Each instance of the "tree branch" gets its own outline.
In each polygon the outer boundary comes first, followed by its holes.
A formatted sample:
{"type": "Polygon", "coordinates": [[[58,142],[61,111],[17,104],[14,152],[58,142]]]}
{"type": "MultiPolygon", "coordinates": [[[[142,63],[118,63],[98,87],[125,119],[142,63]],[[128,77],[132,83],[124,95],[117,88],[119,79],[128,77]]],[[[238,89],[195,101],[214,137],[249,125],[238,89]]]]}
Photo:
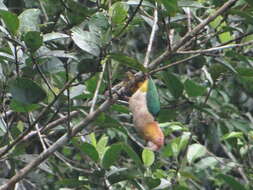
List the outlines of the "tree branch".
{"type": "Polygon", "coordinates": [[[94,95],[92,102],[91,108],[90,109],[90,113],[93,112],[95,107],[99,92],[100,87],[102,83],[103,77],[105,70],[106,66],[106,62],[105,64],[104,62],[102,72],[100,73],[96,89],[94,95]]]}

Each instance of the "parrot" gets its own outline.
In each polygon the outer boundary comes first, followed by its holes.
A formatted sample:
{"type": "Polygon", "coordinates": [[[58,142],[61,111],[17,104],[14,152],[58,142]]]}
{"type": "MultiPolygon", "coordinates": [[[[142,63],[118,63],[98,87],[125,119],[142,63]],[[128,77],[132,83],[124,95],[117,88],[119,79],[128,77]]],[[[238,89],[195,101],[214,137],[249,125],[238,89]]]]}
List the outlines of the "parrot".
{"type": "Polygon", "coordinates": [[[129,110],[132,112],[133,116],[133,120],[134,126],[137,131],[147,142],[148,148],[154,151],[156,151],[160,149],[164,144],[164,135],[157,121],[155,121],[155,117],[158,113],[160,109],[160,105],[159,98],[154,82],[150,79],[146,79],[133,94],[129,99],[129,110]]]}

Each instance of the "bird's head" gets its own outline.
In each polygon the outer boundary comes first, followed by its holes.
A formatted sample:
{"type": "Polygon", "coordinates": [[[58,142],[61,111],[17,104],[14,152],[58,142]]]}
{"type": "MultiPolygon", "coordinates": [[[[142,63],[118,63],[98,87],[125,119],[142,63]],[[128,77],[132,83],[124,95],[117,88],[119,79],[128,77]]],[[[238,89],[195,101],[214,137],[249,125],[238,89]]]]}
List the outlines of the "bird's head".
{"type": "Polygon", "coordinates": [[[155,151],[159,150],[164,144],[164,135],[162,131],[158,125],[158,123],[154,121],[155,122],[148,123],[143,132],[144,132],[144,137],[148,142],[148,148],[155,151]]]}

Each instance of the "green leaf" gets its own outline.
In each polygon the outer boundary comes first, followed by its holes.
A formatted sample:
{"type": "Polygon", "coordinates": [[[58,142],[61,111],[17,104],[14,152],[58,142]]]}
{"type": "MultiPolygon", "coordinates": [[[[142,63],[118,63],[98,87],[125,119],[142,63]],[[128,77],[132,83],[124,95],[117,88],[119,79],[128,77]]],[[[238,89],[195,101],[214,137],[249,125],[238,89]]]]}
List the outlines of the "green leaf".
{"type": "MultiPolygon", "coordinates": [[[[162,148],[162,154],[161,155],[166,158],[168,157],[172,157],[173,156],[172,143],[171,141],[171,143],[162,148]]],[[[175,142],[175,139],[172,140],[175,142]]]]}
{"type": "Polygon", "coordinates": [[[175,188],[175,190],[190,190],[186,187],[181,185],[176,185],[175,188]]]}
{"type": "Polygon", "coordinates": [[[221,179],[229,185],[232,190],[247,190],[245,187],[231,176],[222,174],[220,174],[216,176],[216,178],[221,179]]]}
{"type": "Polygon", "coordinates": [[[175,15],[179,10],[179,9],[178,5],[177,0],[159,0],[164,6],[167,10],[169,16],[175,16],[175,15]]]}
{"type": "Polygon", "coordinates": [[[89,26],[88,26],[90,31],[95,31],[97,33],[104,31],[106,31],[108,29],[109,25],[108,20],[105,14],[101,12],[99,12],[97,13],[90,18],[89,22],[89,26]]]}
{"type": "Polygon", "coordinates": [[[88,143],[85,143],[81,144],[80,148],[83,153],[88,155],[93,161],[97,162],[99,158],[99,155],[95,147],[92,145],[88,143]]]}
{"type": "Polygon", "coordinates": [[[150,113],[155,117],[157,116],[160,110],[160,102],[159,97],[156,86],[155,85],[155,84],[151,78],[149,79],[148,80],[148,84],[147,93],[146,98],[147,96],[147,106],[150,113]]]}
{"type": "Polygon", "coordinates": [[[107,150],[108,138],[107,136],[103,135],[99,140],[96,145],[97,146],[95,146],[98,153],[99,153],[99,157],[101,158],[103,157],[106,150],[107,150]]]}
{"type": "Polygon", "coordinates": [[[165,136],[167,136],[171,134],[172,132],[177,131],[188,131],[188,128],[183,125],[182,123],[178,122],[167,122],[163,123],[159,123],[159,127],[162,128],[163,128],[163,129],[165,136]]]}
{"type": "Polygon", "coordinates": [[[154,162],[155,161],[155,157],[154,152],[148,149],[144,149],[142,153],[142,158],[143,162],[146,167],[150,167],[154,162]]]}
{"type": "Polygon", "coordinates": [[[12,101],[11,99],[11,103],[10,105],[11,109],[17,112],[30,112],[35,110],[41,107],[40,105],[36,104],[27,104],[21,103],[13,99],[12,101]]]}
{"type": "Polygon", "coordinates": [[[178,122],[166,122],[164,123],[159,123],[159,127],[164,128],[169,128],[173,131],[180,131],[188,129],[185,127],[184,126],[182,123],[178,122]]]}
{"type": "Polygon", "coordinates": [[[179,138],[179,143],[177,145],[179,149],[179,151],[186,147],[187,143],[188,144],[190,137],[190,132],[183,132],[182,136],[179,138]]]}
{"type": "Polygon", "coordinates": [[[161,181],[160,179],[155,179],[151,177],[145,177],[145,182],[149,188],[149,189],[153,189],[159,185],[160,185],[161,181]]]}
{"type": "Polygon", "coordinates": [[[41,87],[31,80],[30,79],[22,78],[18,78],[14,80],[12,80],[9,84],[10,88],[10,92],[12,95],[13,99],[21,103],[26,104],[32,104],[37,103],[41,101],[46,98],[47,94],[46,93],[41,87]]]}
{"type": "Polygon", "coordinates": [[[98,60],[90,59],[85,59],[81,60],[78,64],[77,69],[80,74],[87,73],[101,72],[102,71],[102,67],[99,61],[98,60]]]}
{"type": "MultiPolygon", "coordinates": [[[[83,94],[84,90],[85,90],[85,86],[80,84],[80,85],[75,86],[70,89],[70,91],[69,98],[72,99],[77,97],[83,94]]],[[[65,93],[63,94],[67,96],[67,93],[65,93]]]]}
{"type": "Polygon", "coordinates": [[[113,165],[116,160],[118,160],[120,153],[123,151],[135,162],[138,167],[142,168],[142,162],[139,157],[136,153],[128,144],[124,143],[118,143],[113,145],[107,149],[104,155],[102,160],[102,164],[105,169],[107,169],[112,165],[113,165]]]}
{"type": "Polygon", "coordinates": [[[112,23],[115,24],[115,25],[124,23],[124,22],[127,18],[128,13],[129,5],[124,2],[118,2],[114,3],[111,7],[109,11],[109,15],[110,15],[112,19],[112,23]]]}
{"type": "Polygon", "coordinates": [[[235,74],[237,74],[237,71],[235,70],[233,62],[232,62],[229,60],[222,59],[218,58],[215,59],[220,61],[219,62],[223,65],[229,70],[235,74]]]}
{"type": "Polygon", "coordinates": [[[61,179],[55,183],[55,184],[63,186],[68,186],[66,187],[74,188],[78,186],[82,186],[88,183],[86,181],[82,181],[78,179],[74,179],[66,178],[65,179],[61,179]]]}
{"type": "Polygon", "coordinates": [[[95,147],[97,146],[97,142],[94,131],[93,133],[89,134],[89,139],[92,145],[95,147]]]}
{"type": "Polygon", "coordinates": [[[182,83],[178,77],[174,74],[170,72],[163,72],[162,74],[162,78],[168,89],[175,98],[177,98],[181,96],[183,92],[184,87],[182,83]]]}
{"type": "Polygon", "coordinates": [[[180,175],[181,176],[185,178],[190,179],[196,182],[201,183],[201,182],[197,176],[195,176],[193,172],[189,172],[185,170],[183,170],[183,169],[179,171],[180,175]]]}
{"type": "Polygon", "coordinates": [[[240,76],[245,77],[253,77],[253,68],[239,67],[237,68],[236,69],[237,72],[240,76]]]}
{"type": "Polygon", "coordinates": [[[245,0],[249,5],[253,7],[253,1],[251,0],[245,0]]]}
{"type": "Polygon", "coordinates": [[[5,10],[0,10],[0,15],[4,22],[8,30],[12,35],[16,35],[17,31],[19,27],[19,21],[17,15],[15,15],[15,14],[5,10]]]}
{"type": "Polygon", "coordinates": [[[51,32],[53,33],[48,33],[43,35],[43,41],[46,42],[54,40],[65,39],[70,38],[70,36],[66,34],[58,32],[51,32]]]}
{"type": "Polygon", "coordinates": [[[206,88],[189,79],[187,79],[184,84],[185,89],[187,94],[191,97],[194,97],[201,96],[206,92],[206,88]]]}
{"type": "Polygon", "coordinates": [[[193,144],[188,147],[187,155],[187,159],[190,164],[194,162],[196,159],[201,157],[205,155],[206,153],[206,149],[203,145],[197,144],[193,144]]]}
{"type": "Polygon", "coordinates": [[[226,140],[232,138],[242,138],[243,136],[243,132],[238,132],[232,131],[232,132],[225,134],[222,138],[222,140],[226,140]]]}
{"type": "Polygon", "coordinates": [[[108,175],[108,179],[110,183],[110,184],[114,184],[117,183],[121,181],[128,180],[132,180],[137,178],[142,177],[142,175],[136,168],[132,169],[124,168],[120,168],[118,169],[113,169],[108,175]]]}
{"type": "Polygon", "coordinates": [[[178,114],[177,110],[173,109],[166,109],[162,108],[159,113],[158,117],[157,118],[158,121],[162,123],[163,122],[167,122],[169,120],[174,120],[176,119],[178,114]]]}
{"type": "Polygon", "coordinates": [[[122,146],[119,142],[118,144],[114,144],[108,148],[104,155],[102,160],[102,164],[103,168],[107,169],[111,167],[110,166],[114,164],[114,162],[118,160],[121,152],[122,152],[122,146]]]}
{"type": "Polygon", "coordinates": [[[127,153],[130,158],[133,159],[133,160],[136,164],[138,167],[142,168],[142,162],[140,158],[136,152],[127,144],[126,143],[122,143],[123,150],[127,153]]]}
{"type": "Polygon", "coordinates": [[[90,18],[88,23],[89,31],[96,34],[100,38],[101,44],[106,45],[111,39],[111,31],[109,27],[110,26],[108,20],[108,16],[104,13],[100,12],[94,15],[90,18]]]}
{"type": "Polygon", "coordinates": [[[223,33],[219,35],[219,36],[221,43],[225,43],[231,40],[233,40],[232,36],[231,36],[230,32],[223,32],[223,33]]]}
{"type": "MultiPolygon", "coordinates": [[[[217,18],[216,16],[216,19],[210,23],[211,26],[219,32],[225,31],[224,30],[224,28],[227,27],[227,24],[222,16],[218,16],[217,18]]],[[[231,32],[224,32],[218,35],[221,42],[222,43],[228,42],[229,41],[233,39],[230,33],[231,32]]]]}
{"type": "Polygon", "coordinates": [[[18,18],[19,18],[20,22],[19,31],[21,34],[24,33],[31,31],[40,31],[40,26],[39,28],[40,21],[40,17],[41,11],[38,9],[26,9],[25,11],[20,14],[18,18]]]}
{"type": "MultiPolygon", "coordinates": [[[[93,77],[86,81],[85,84],[87,88],[87,90],[93,94],[94,94],[94,93],[96,89],[97,83],[99,79],[99,73],[96,73],[93,77]]],[[[106,87],[104,82],[102,81],[99,91],[99,93],[105,92],[104,91],[106,87]]]]}
{"type": "Polygon", "coordinates": [[[43,42],[43,38],[40,32],[32,31],[30,31],[26,33],[24,37],[24,40],[27,47],[31,52],[35,52],[37,50],[42,46],[43,42]]]}
{"type": "Polygon", "coordinates": [[[174,138],[170,143],[165,146],[166,147],[162,149],[162,153],[164,157],[170,157],[172,156],[177,157],[181,150],[186,147],[186,146],[188,142],[190,137],[190,133],[188,132],[183,132],[182,136],[180,137],[174,138]]]}
{"type": "Polygon", "coordinates": [[[207,157],[200,160],[200,161],[196,163],[196,167],[201,170],[204,170],[208,168],[214,168],[219,162],[219,158],[211,157],[207,157]]]}
{"type": "Polygon", "coordinates": [[[111,107],[112,110],[123,113],[128,114],[129,114],[129,110],[127,106],[117,104],[113,104],[111,107]]]}
{"type": "Polygon", "coordinates": [[[218,79],[220,76],[228,71],[228,68],[223,65],[219,64],[212,64],[210,68],[209,67],[209,71],[211,75],[211,76],[214,81],[218,79]]]}
{"type": "Polygon", "coordinates": [[[79,1],[67,0],[69,1],[65,1],[66,4],[68,8],[66,10],[65,9],[68,20],[68,21],[71,25],[75,25],[76,26],[80,24],[88,17],[92,15],[95,11],[94,9],[87,8],[89,7],[84,5],[86,5],[86,4],[79,1]]]}
{"type": "Polygon", "coordinates": [[[181,7],[185,7],[200,8],[205,8],[205,7],[201,2],[201,1],[188,0],[186,1],[178,1],[178,6],[181,7]]]}
{"type": "Polygon", "coordinates": [[[85,31],[84,31],[79,27],[75,27],[71,29],[72,33],[72,35],[71,36],[75,44],[81,49],[87,52],[92,55],[97,56],[101,55],[100,54],[100,48],[101,44],[100,39],[96,34],[96,33],[85,31]]]}
{"type": "Polygon", "coordinates": [[[119,63],[129,67],[135,69],[139,71],[139,70],[145,72],[148,70],[143,66],[144,65],[140,63],[135,59],[126,55],[119,53],[113,53],[109,55],[110,58],[115,60],[119,62],[119,63]]]}

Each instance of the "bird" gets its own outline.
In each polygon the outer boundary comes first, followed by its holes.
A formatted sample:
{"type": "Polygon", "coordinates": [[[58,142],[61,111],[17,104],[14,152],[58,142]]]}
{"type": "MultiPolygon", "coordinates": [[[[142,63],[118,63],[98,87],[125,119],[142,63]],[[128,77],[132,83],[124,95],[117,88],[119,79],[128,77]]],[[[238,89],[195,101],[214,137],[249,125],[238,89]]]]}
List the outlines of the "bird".
{"type": "Polygon", "coordinates": [[[156,90],[153,82],[152,79],[147,79],[141,84],[139,84],[139,87],[133,94],[129,99],[129,109],[132,113],[134,126],[137,131],[147,142],[147,147],[152,150],[155,151],[159,150],[164,144],[164,135],[162,131],[159,126],[159,122],[155,121],[155,116],[160,108],[159,97],[156,90]],[[149,98],[147,97],[151,97],[151,99],[149,98]]]}

